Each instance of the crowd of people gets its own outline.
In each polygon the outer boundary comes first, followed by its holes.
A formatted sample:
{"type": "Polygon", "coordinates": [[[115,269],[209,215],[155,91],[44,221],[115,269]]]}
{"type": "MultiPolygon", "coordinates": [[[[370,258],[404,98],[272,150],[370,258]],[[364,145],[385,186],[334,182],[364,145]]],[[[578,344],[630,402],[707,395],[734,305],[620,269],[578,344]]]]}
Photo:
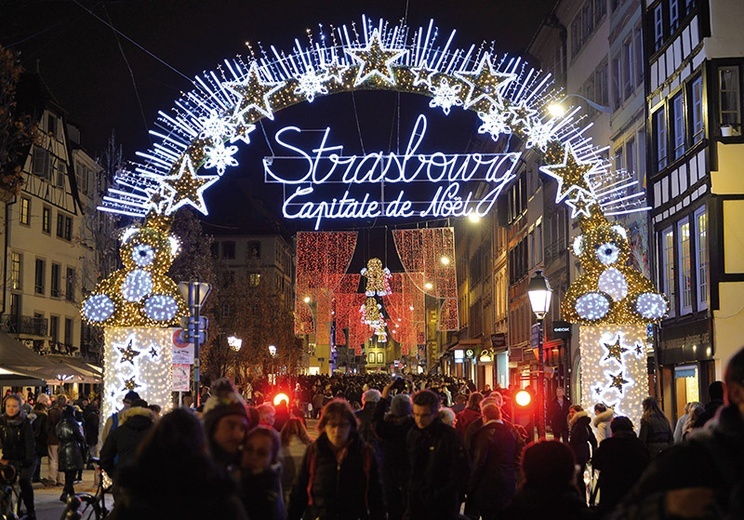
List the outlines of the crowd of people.
{"type": "MultiPolygon", "coordinates": [[[[547,408],[553,438],[534,441],[524,428],[512,422],[505,397],[499,389],[477,392],[465,382],[435,378],[404,379],[378,375],[364,378],[314,378],[296,382],[290,401],[274,406],[260,398],[268,389],[255,385],[248,399],[227,380],[215,381],[199,409],[186,405],[162,415],[134,392],[127,394],[121,410],[106,419],[99,462],[113,479],[114,519],[197,518],[284,520],[319,519],[367,520],[538,519],[744,518],[744,349],[731,359],[723,381],[712,384],[708,405],[688,404],[674,431],[653,397],[645,398],[639,426],[600,402],[590,412],[573,403],[559,390],[547,408]],[[307,432],[307,420],[319,410],[316,436],[307,432]],[[315,407],[316,394],[324,397],[315,407]]],[[[92,439],[86,431],[84,409],[57,395],[49,411],[30,412],[24,398],[14,393],[5,397],[0,426],[3,465],[17,466],[27,518],[34,518],[32,481],[39,462],[36,430],[45,422],[49,480],[64,474],[63,500],[75,491],[73,486],[92,439]]]]}

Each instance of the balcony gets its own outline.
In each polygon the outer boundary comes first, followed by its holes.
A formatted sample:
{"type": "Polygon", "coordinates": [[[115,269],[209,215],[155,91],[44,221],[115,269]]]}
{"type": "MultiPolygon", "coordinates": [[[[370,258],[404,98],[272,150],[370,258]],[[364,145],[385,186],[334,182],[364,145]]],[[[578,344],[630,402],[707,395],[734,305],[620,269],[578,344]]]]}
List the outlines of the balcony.
{"type": "Polygon", "coordinates": [[[7,315],[1,317],[0,325],[0,329],[5,332],[12,334],[46,337],[48,329],[48,319],[44,318],[29,316],[11,316],[7,315]]]}

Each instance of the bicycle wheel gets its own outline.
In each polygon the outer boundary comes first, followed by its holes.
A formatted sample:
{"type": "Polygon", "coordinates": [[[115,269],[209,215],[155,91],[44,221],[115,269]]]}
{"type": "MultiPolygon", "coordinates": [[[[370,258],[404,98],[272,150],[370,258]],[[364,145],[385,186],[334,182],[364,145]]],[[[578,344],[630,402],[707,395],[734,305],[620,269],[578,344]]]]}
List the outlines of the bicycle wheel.
{"type": "Polygon", "coordinates": [[[101,520],[102,516],[98,503],[95,497],[89,494],[81,494],[76,496],[78,497],[81,503],[78,509],[70,500],[66,505],[60,520],[101,520]]]}

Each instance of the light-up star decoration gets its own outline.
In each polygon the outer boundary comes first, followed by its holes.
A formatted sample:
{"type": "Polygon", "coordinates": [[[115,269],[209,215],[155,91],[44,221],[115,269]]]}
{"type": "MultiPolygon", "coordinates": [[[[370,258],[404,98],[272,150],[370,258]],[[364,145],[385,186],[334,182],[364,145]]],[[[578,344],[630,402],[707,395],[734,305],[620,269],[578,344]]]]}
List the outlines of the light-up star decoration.
{"type": "Polygon", "coordinates": [[[581,190],[577,190],[574,196],[566,201],[566,205],[571,208],[571,218],[574,219],[580,216],[591,217],[590,206],[596,204],[596,200],[587,191],[581,190]]]}
{"type": "Polygon", "coordinates": [[[184,156],[177,174],[163,178],[162,183],[165,188],[172,193],[173,197],[166,210],[165,214],[171,214],[179,208],[185,205],[190,205],[207,216],[208,213],[203,196],[203,192],[213,184],[219,180],[219,175],[215,176],[200,176],[196,174],[196,171],[190,157],[184,156]]]}
{"type": "Polygon", "coordinates": [[[564,149],[565,151],[562,163],[546,165],[540,167],[540,171],[557,180],[558,184],[558,188],[556,198],[556,202],[560,202],[572,192],[577,190],[585,192],[588,196],[593,198],[592,192],[587,178],[589,174],[593,172],[595,165],[593,162],[583,162],[578,159],[570,143],[567,143],[564,149]]]}
{"type": "Polygon", "coordinates": [[[133,340],[130,340],[125,349],[120,347],[118,349],[121,353],[121,363],[128,362],[134,366],[134,358],[140,354],[140,352],[136,351],[132,348],[133,340]]]}
{"type": "Polygon", "coordinates": [[[135,390],[137,388],[142,386],[135,381],[135,376],[130,378],[126,379],[124,383],[124,388],[129,391],[135,390]]]}
{"type": "Polygon", "coordinates": [[[425,85],[431,88],[432,86],[432,78],[436,71],[428,66],[426,62],[423,62],[423,64],[419,66],[411,68],[411,71],[414,75],[413,86],[425,85]]]}
{"type": "Polygon", "coordinates": [[[268,81],[264,81],[260,75],[258,63],[255,61],[251,63],[246,79],[240,82],[228,82],[223,85],[239,97],[233,115],[236,120],[252,122],[257,121],[262,115],[270,119],[274,119],[274,114],[271,104],[270,97],[284,86],[284,82],[268,81]]]}
{"type": "Polygon", "coordinates": [[[340,63],[338,57],[334,54],[330,62],[321,64],[321,68],[324,72],[325,82],[334,82],[340,85],[343,84],[344,79],[344,75],[349,68],[349,66],[340,63]]]}
{"type": "Polygon", "coordinates": [[[515,78],[515,74],[497,72],[494,68],[490,56],[487,52],[482,57],[476,69],[469,72],[463,71],[459,71],[454,74],[464,81],[469,88],[464,103],[464,107],[469,107],[483,101],[487,102],[483,108],[485,110],[491,105],[503,105],[503,93],[508,84],[515,78]]]}
{"type": "Polygon", "coordinates": [[[392,85],[396,85],[396,81],[392,67],[393,62],[406,55],[408,51],[404,49],[396,49],[384,48],[381,39],[379,31],[374,29],[366,47],[359,49],[346,49],[346,52],[360,65],[357,74],[354,84],[355,87],[372,79],[376,79],[392,85]]]}
{"type": "Polygon", "coordinates": [[[616,360],[617,362],[622,364],[622,354],[628,351],[628,349],[622,346],[619,336],[614,344],[605,344],[604,347],[608,350],[608,354],[605,360],[608,360],[612,358],[616,360]]]}
{"type": "Polygon", "coordinates": [[[625,379],[622,371],[616,374],[610,374],[611,382],[609,386],[616,389],[621,393],[623,393],[623,385],[629,384],[631,382],[625,379]]]}

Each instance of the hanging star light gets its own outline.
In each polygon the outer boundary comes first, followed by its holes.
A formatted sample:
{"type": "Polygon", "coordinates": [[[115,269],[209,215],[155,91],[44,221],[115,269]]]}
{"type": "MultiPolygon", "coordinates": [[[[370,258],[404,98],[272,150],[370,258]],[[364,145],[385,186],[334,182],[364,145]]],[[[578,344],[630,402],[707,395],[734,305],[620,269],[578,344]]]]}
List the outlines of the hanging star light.
{"type": "Polygon", "coordinates": [[[196,170],[189,156],[184,156],[182,160],[177,174],[163,178],[162,183],[165,188],[173,194],[172,198],[165,213],[171,214],[184,205],[190,205],[207,216],[208,212],[203,196],[203,192],[213,184],[219,180],[219,175],[213,176],[200,176],[196,174],[196,170]]]}
{"type": "Polygon", "coordinates": [[[392,67],[392,63],[409,53],[404,49],[392,49],[383,47],[379,30],[374,29],[368,43],[364,48],[358,49],[344,49],[358,64],[358,70],[354,84],[355,87],[366,82],[382,82],[392,85],[396,85],[396,79],[392,67]]]}
{"type": "Polygon", "coordinates": [[[464,81],[469,88],[464,104],[466,108],[480,103],[485,101],[485,106],[497,105],[502,106],[503,102],[504,91],[510,82],[514,80],[516,76],[511,73],[502,73],[495,70],[489,53],[485,53],[482,57],[477,67],[474,71],[459,71],[455,73],[457,77],[464,81]]]}
{"type": "Polygon", "coordinates": [[[631,382],[626,380],[623,375],[622,371],[616,374],[610,374],[611,380],[610,387],[615,388],[621,393],[623,393],[623,386],[631,382]]]}
{"type": "Polygon", "coordinates": [[[338,56],[334,54],[330,62],[321,64],[321,68],[324,72],[325,82],[334,82],[342,86],[344,82],[344,74],[348,71],[350,67],[339,62],[338,56]]]}
{"type": "Polygon", "coordinates": [[[150,349],[149,353],[152,359],[159,356],[158,352],[157,351],[154,346],[150,349]]]}
{"type": "Polygon", "coordinates": [[[119,347],[118,349],[121,353],[121,363],[128,362],[134,366],[134,358],[141,353],[132,349],[133,340],[130,340],[126,348],[119,347]]]}
{"type": "Polygon", "coordinates": [[[566,143],[564,156],[561,164],[551,164],[540,167],[540,171],[557,180],[558,186],[556,197],[556,202],[560,202],[570,193],[577,190],[585,192],[588,196],[593,198],[592,192],[587,180],[587,176],[594,171],[595,165],[593,162],[584,162],[579,160],[570,143],[566,143]]]}
{"type": "Polygon", "coordinates": [[[431,69],[427,64],[425,60],[420,66],[416,67],[412,67],[411,70],[414,75],[413,82],[413,86],[423,85],[431,89],[432,87],[432,78],[436,71],[437,70],[431,69]]]}
{"type": "Polygon", "coordinates": [[[131,377],[131,378],[126,379],[124,383],[124,388],[129,391],[135,390],[137,388],[141,386],[140,384],[135,381],[135,377],[131,377]]]}
{"type": "Polygon", "coordinates": [[[524,129],[530,128],[535,118],[537,111],[524,102],[516,105],[511,105],[507,110],[511,117],[513,126],[520,126],[524,129]]]}
{"type": "Polygon", "coordinates": [[[623,347],[620,341],[620,337],[618,336],[614,344],[604,344],[604,346],[607,350],[608,354],[605,360],[609,360],[610,358],[614,358],[618,363],[622,364],[622,354],[628,351],[628,349],[623,347]]]}
{"type": "Polygon", "coordinates": [[[282,88],[286,82],[278,81],[265,81],[261,78],[258,63],[254,60],[250,66],[247,76],[240,82],[227,82],[223,85],[238,96],[238,102],[232,116],[237,120],[245,122],[255,122],[263,116],[273,119],[274,115],[270,100],[271,96],[282,88]]]}
{"type": "Polygon", "coordinates": [[[574,196],[566,201],[567,206],[571,207],[571,218],[574,219],[581,216],[590,217],[590,205],[596,204],[596,200],[587,191],[581,190],[577,190],[574,196]]]}

